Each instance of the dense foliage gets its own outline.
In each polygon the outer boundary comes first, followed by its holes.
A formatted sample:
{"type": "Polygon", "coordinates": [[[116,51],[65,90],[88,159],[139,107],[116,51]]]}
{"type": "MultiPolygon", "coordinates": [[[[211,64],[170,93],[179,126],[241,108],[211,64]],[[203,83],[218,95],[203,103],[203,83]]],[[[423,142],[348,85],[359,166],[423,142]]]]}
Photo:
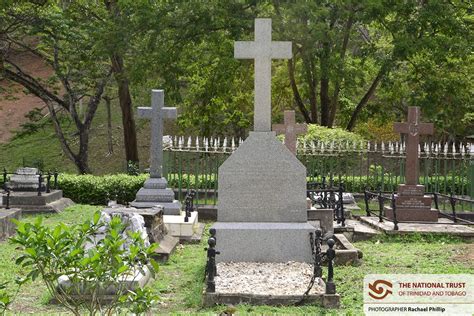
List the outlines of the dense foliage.
{"type": "Polygon", "coordinates": [[[118,308],[130,309],[131,313],[144,313],[155,298],[153,294],[145,288],[139,291],[130,291],[120,282],[125,276],[132,275],[147,268],[154,272],[158,267],[150,257],[157,245],[145,246],[139,232],[128,231],[128,240],[121,236],[125,228],[120,217],[113,217],[108,225],[100,221],[100,212],[96,212],[93,219],[80,224],[69,226],[61,223],[52,229],[42,224],[42,218],[38,217],[34,223],[15,221],[18,227],[17,234],[9,240],[23,249],[23,254],[16,259],[16,264],[21,266],[28,270],[27,279],[34,281],[39,277],[44,282],[51,296],[75,315],[81,315],[85,308],[91,316],[99,313],[103,315],[110,315],[116,312],[118,308]],[[116,298],[108,302],[100,298],[108,287],[113,287],[117,293],[116,298]],[[66,286],[59,281],[67,276],[70,286],[66,286]],[[94,239],[94,235],[100,232],[105,236],[101,239],[94,239]],[[94,246],[85,247],[89,244],[94,246]]]}
{"type": "Polygon", "coordinates": [[[76,203],[98,205],[106,205],[109,200],[116,200],[121,203],[130,202],[134,200],[137,191],[143,186],[144,182],[148,177],[148,175],[142,174],[138,176],[133,176],[122,174],[100,176],[88,175],[83,175],[61,174],[58,180],[59,188],[63,190],[64,196],[70,198],[76,203]]]}

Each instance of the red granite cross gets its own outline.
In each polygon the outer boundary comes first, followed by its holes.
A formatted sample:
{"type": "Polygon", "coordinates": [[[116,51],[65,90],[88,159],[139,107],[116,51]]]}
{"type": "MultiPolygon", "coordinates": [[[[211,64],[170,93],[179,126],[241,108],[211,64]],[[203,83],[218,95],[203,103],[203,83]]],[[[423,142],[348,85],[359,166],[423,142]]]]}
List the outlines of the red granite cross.
{"type": "Polygon", "coordinates": [[[279,134],[285,133],[285,145],[292,153],[296,155],[296,149],[297,135],[306,133],[307,129],[307,124],[297,124],[295,118],[295,111],[289,110],[284,112],[284,124],[276,124],[272,125],[272,129],[279,134]]]}
{"type": "Polygon", "coordinates": [[[434,125],[431,123],[419,123],[420,115],[420,107],[408,107],[408,122],[404,123],[394,123],[394,131],[400,133],[407,134],[405,178],[406,185],[414,185],[418,184],[419,174],[418,150],[419,144],[419,135],[432,135],[434,132],[434,125]]]}

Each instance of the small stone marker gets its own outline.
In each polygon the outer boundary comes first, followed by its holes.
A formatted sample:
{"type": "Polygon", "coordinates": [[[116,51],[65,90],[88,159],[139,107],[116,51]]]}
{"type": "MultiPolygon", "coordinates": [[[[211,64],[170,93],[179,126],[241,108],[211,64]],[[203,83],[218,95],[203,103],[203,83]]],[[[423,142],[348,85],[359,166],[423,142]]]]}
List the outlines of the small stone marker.
{"type": "MultiPolygon", "coordinates": [[[[405,174],[405,184],[400,184],[398,188],[398,193],[395,198],[396,216],[398,221],[419,221],[438,222],[438,211],[431,209],[432,197],[424,195],[425,187],[418,184],[419,174],[419,161],[418,157],[419,139],[419,135],[432,135],[434,132],[434,125],[431,123],[420,123],[420,107],[408,107],[408,122],[404,123],[394,123],[394,131],[408,135],[407,136],[405,174]]],[[[389,206],[385,210],[385,215],[389,218],[394,219],[393,211],[389,206]]]]}
{"type": "Polygon", "coordinates": [[[296,155],[297,151],[297,135],[307,133],[307,124],[297,124],[295,117],[295,111],[291,110],[284,111],[284,124],[273,124],[272,129],[278,134],[285,133],[285,145],[292,153],[296,155]]]}
{"type": "Polygon", "coordinates": [[[39,187],[39,172],[37,168],[22,167],[16,170],[15,174],[13,174],[10,178],[9,184],[9,188],[15,191],[37,191],[39,187]]]}
{"type": "Polygon", "coordinates": [[[306,198],[306,169],[297,158],[286,149],[271,130],[271,58],[292,58],[291,42],[271,42],[271,19],[255,19],[255,42],[235,42],[235,58],[255,58],[255,85],[254,130],[232,155],[222,164],[218,171],[219,190],[218,209],[218,221],[213,225],[221,254],[215,259],[220,262],[286,262],[290,261],[311,262],[312,258],[308,234],[315,230],[307,221],[306,198]]]}
{"type": "Polygon", "coordinates": [[[255,41],[236,41],[234,47],[234,57],[237,59],[254,59],[255,68],[254,83],[255,90],[254,99],[254,131],[271,131],[271,63],[272,59],[292,59],[292,42],[284,42],[272,41],[272,34],[271,19],[255,19],[255,41]]]}
{"type": "Polygon", "coordinates": [[[179,215],[181,210],[181,203],[174,198],[175,196],[173,190],[167,187],[167,180],[162,177],[163,153],[163,119],[177,119],[177,110],[173,107],[164,107],[164,90],[152,90],[151,107],[138,107],[138,116],[142,118],[146,118],[151,120],[151,135],[150,158],[150,178],[145,181],[144,186],[137,193],[136,198],[131,204],[132,207],[139,208],[152,208],[158,205],[163,206],[165,215],[179,215]]]}
{"type": "Polygon", "coordinates": [[[151,135],[150,158],[150,176],[153,178],[158,178],[162,177],[163,151],[163,119],[177,119],[177,109],[174,107],[164,107],[164,90],[152,90],[151,107],[138,107],[138,116],[141,118],[146,118],[151,120],[151,135]]]}

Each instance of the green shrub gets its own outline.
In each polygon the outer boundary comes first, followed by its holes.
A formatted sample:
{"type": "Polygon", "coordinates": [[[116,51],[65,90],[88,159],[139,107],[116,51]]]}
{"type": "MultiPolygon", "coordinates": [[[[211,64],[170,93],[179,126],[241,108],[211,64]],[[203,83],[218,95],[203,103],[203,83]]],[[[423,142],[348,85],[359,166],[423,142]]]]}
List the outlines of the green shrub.
{"type": "Polygon", "coordinates": [[[128,231],[128,238],[121,237],[125,227],[120,217],[114,216],[107,225],[100,221],[101,212],[95,212],[93,219],[80,224],[69,226],[62,223],[53,228],[42,225],[42,217],[38,217],[34,223],[15,221],[18,227],[16,236],[10,238],[11,242],[23,250],[22,254],[16,259],[16,264],[28,270],[27,279],[34,281],[39,277],[44,282],[50,295],[75,315],[82,315],[84,308],[92,315],[100,314],[109,315],[115,314],[120,308],[128,309],[132,312],[145,312],[156,298],[152,292],[146,289],[134,292],[123,286],[121,282],[124,278],[148,267],[153,275],[159,267],[150,257],[158,245],[145,246],[139,232],[128,231]],[[116,299],[106,303],[98,297],[108,287],[114,288],[116,299]],[[63,286],[59,280],[67,276],[70,286],[63,286]],[[99,233],[103,234],[103,238],[96,240],[91,237],[99,233]],[[91,243],[95,245],[86,249],[86,245],[91,243]]]}
{"type": "Polygon", "coordinates": [[[365,147],[366,145],[366,140],[361,136],[355,133],[350,132],[345,130],[341,128],[329,128],[314,124],[308,124],[308,131],[306,134],[299,137],[300,140],[309,142],[312,141],[324,142],[329,143],[333,141],[337,144],[340,143],[345,144],[347,141],[351,144],[356,143],[358,146],[362,142],[365,147]]]}
{"type": "Polygon", "coordinates": [[[130,202],[134,200],[137,192],[143,185],[148,176],[147,174],[141,174],[137,176],[132,176],[124,174],[98,176],[90,175],[81,175],[61,174],[58,178],[58,182],[59,188],[63,190],[64,196],[71,199],[76,203],[98,205],[105,205],[109,199],[116,199],[121,203],[130,202]]]}

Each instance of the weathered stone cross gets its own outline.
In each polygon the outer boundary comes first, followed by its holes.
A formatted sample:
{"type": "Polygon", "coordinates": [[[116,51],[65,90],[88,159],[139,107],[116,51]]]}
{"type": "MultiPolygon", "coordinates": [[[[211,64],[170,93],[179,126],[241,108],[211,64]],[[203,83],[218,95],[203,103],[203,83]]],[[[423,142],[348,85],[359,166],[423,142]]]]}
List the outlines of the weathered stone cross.
{"type": "Polygon", "coordinates": [[[291,110],[284,111],[284,124],[276,124],[272,125],[272,129],[278,134],[285,133],[285,145],[292,153],[296,155],[297,149],[296,147],[297,143],[297,135],[307,133],[307,124],[297,124],[295,118],[295,111],[291,110]]]}
{"type": "Polygon", "coordinates": [[[404,123],[394,123],[394,131],[399,133],[408,134],[407,138],[406,153],[405,181],[407,185],[414,185],[418,184],[419,174],[418,152],[419,142],[419,136],[424,134],[431,135],[434,133],[434,125],[431,123],[419,123],[420,115],[420,111],[419,107],[408,107],[408,122],[404,123]]]}
{"type": "Polygon", "coordinates": [[[267,132],[271,131],[271,60],[276,58],[287,59],[292,58],[292,42],[273,42],[271,34],[271,19],[255,19],[255,41],[236,41],[234,47],[234,57],[238,59],[254,59],[255,68],[254,83],[255,92],[254,97],[254,131],[262,131],[267,132]]]}
{"type": "Polygon", "coordinates": [[[162,178],[163,148],[162,144],[163,140],[163,119],[177,119],[177,111],[175,107],[164,107],[164,90],[152,90],[151,107],[138,107],[138,116],[141,118],[146,118],[151,120],[151,135],[150,158],[150,178],[162,178]]]}

